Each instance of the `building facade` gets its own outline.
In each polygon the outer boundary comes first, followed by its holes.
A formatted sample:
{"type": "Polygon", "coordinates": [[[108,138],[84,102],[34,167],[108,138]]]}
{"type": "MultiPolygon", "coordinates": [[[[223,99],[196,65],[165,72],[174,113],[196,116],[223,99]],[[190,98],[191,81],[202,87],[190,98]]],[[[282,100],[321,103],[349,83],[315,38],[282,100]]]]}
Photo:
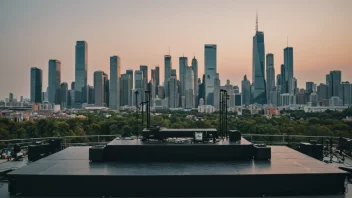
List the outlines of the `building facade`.
{"type": "Polygon", "coordinates": [[[48,64],[49,68],[48,77],[48,99],[49,103],[56,104],[60,104],[60,99],[61,79],[61,61],[53,59],[51,59],[48,64]]]}
{"type": "Polygon", "coordinates": [[[110,59],[110,78],[109,95],[110,96],[106,98],[109,98],[109,108],[114,110],[118,110],[120,106],[120,88],[121,72],[120,74],[121,67],[120,69],[121,62],[120,58],[117,56],[111,56],[110,59]]]}
{"type": "Polygon", "coordinates": [[[87,81],[88,63],[88,45],[86,41],[78,41],[76,42],[75,53],[75,103],[79,104],[86,103],[87,103],[88,95],[87,81]]]}
{"type": "Polygon", "coordinates": [[[205,47],[205,52],[204,56],[205,60],[204,62],[205,82],[205,96],[204,100],[206,105],[214,105],[214,84],[217,73],[217,45],[213,44],[206,44],[205,47]]]}
{"type": "Polygon", "coordinates": [[[41,103],[42,101],[42,70],[36,67],[32,67],[30,70],[30,98],[31,102],[36,103],[41,103]]]}

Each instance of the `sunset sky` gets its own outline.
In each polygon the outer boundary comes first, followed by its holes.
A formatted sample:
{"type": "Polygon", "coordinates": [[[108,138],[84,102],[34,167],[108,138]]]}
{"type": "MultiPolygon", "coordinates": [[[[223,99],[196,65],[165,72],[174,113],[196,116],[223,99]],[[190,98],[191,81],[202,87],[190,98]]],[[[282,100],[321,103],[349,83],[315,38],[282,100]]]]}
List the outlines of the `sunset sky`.
{"type": "Polygon", "coordinates": [[[294,47],[294,75],[298,80],[298,87],[305,88],[305,81],[312,81],[318,84],[325,81],[325,74],[332,70],[342,70],[342,81],[352,81],[352,0],[190,0],[102,0],[61,0],[57,1],[39,0],[0,0],[0,100],[5,98],[12,91],[17,99],[22,95],[28,98],[30,91],[30,67],[37,66],[43,70],[43,91],[46,90],[48,78],[48,59],[57,59],[62,62],[61,81],[70,83],[74,80],[75,44],[76,40],[85,40],[88,44],[88,83],[93,86],[93,73],[97,70],[102,70],[109,74],[109,56],[118,55],[121,59],[121,74],[127,69],[138,69],[140,65],[148,65],[149,70],[159,64],[161,70],[160,76],[163,83],[164,69],[163,58],[170,46],[173,68],[179,69],[179,57],[183,55],[189,57],[189,66],[194,55],[198,58],[199,76],[204,74],[204,44],[217,44],[217,68],[223,85],[228,78],[233,85],[239,85],[246,73],[251,81],[252,55],[252,39],[255,33],[255,18],[257,10],[259,17],[259,30],[265,33],[265,53],[274,53],[276,75],[280,72],[280,66],[283,62],[283,49],[288,45],[294,47]]]}

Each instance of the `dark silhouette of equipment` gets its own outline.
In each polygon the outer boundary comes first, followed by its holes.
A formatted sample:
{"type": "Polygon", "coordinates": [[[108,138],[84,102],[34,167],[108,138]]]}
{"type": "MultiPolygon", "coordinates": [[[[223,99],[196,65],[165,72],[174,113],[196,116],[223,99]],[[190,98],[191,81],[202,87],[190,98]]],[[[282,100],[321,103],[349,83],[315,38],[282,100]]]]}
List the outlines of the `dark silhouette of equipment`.
{"type": "Polygon", "coordinates": [[[12,158],[16,161],[18,161],[25,156],[23,154],[21,151],[21,148],[19,144],[15,144],[13,148],[13,152],[11,154],[12,158]]]}
{"type": "Polygon", "coordinates": [[[36,161],[42,158],[57,152],[62,150],[61,143],[62,139],[60,138],[55,138],[53,139],[49,139],[49,140],[45,142],[41,142],[35,145],[32,145],[28,146],[28,160],[31,161],[36,161]]]}
{"type": "Polygon", "coordinates": [[[257,144],[253,146],[254,150],[254,159],[257,160],[270,160],[271,158],[271,147],[266,146],[268,145],[262,144],[257,144]]]}
{"type": "Polygon", "coordinates": [[[315,141],[310,141],[309,143],[305,142],[302,142],[300,143],[298,151],[307,155],[314,158],[321,160],[323,159],[323,146],[322,144],[318,144],[317,141],[313,140],[315,141]]]}
{"type": "Polygon", "coordinates": [[[241,135],[240,131],[236,130],[229,130],[229,136],[230,142],[236,142],[241,140],[241,135]]]}
{"type": "Polygon", "coordinates": [[[146,105],[147,121],[147,129],[151,128],[150,127],[150,114],[151,98],[151,93],[148,89],[146,92],[145,90],[146,97],[146,101],[144,102],[148,105],[146,105]]]}

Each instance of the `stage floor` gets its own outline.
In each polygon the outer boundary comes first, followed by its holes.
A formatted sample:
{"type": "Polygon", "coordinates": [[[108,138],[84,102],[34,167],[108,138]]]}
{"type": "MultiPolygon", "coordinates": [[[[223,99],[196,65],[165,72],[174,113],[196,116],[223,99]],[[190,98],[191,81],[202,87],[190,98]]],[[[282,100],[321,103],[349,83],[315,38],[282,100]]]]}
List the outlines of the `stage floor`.
{"type": "Polygon", "coordinates": [[[71,147],[9,173],[12,183],[13,192],[33,195],[58,196],[62,195],[71,196],[186,196],[240,196],[283,195],[326,194],[334,194],[344,192],[344,179],[347,173],[331,165],[317,160],[284,146],[271,146],[272,157],[271,161],[262,161],[250,160],[242,161],[200,162],[111,162],[91,163],[88,159],[89,147],[71,147]],[[166,193],[171,191],[172,195],[166,193]]]}

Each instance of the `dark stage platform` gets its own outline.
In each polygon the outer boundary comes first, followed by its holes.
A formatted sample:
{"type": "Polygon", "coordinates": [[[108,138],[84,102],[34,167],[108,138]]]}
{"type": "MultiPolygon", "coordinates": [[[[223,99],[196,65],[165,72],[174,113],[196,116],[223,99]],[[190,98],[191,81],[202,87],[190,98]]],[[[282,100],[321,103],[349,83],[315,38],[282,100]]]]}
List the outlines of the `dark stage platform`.
{"type": "Polygon", "coordinates": [[[236,161],[220,161],[212,162],[208,161],[188,162],[115,162],[90,163],[88,159],[88,153],[89,147],[71,147],[23,167],[10,173],[9,191],[14,194],[22,193],[22,195],[43,196],[125,196],[129,197],[138,196],[160,196],[165,197],[184,196],[209,197],[242,196],[304,195],[321,194],[339,194],[345,191],[344,184],[347,173],[333,166],[314,159],[284,146],[272,146],[272,161],[258,161],[254,160],[236,161]]]}
{"type": "Polygon", "coordinates": [[[120,140],[116,139],[109,143],[107,145],[104,152],[104,160],[107,161],[213,161],[236,160],[247,160],[253,157],[253,144],[243,138],[239,142],[232,142],[225,140],[213,143],[201,143],[195,144],[185,143],[181,144],[171,143],[148,143],[138,140],[120,140]]]}

